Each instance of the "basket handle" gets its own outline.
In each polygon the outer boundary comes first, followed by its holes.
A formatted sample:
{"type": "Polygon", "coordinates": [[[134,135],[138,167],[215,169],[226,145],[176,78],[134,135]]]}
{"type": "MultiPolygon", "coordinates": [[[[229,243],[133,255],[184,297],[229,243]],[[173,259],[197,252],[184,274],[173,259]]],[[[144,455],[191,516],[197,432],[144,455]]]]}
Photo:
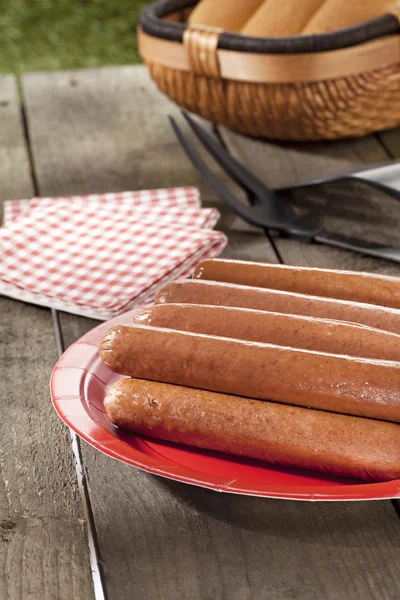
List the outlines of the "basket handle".
{"type": "Polygon", "coordinates": [[[185,51],[192,73],[209,77],[220,78],[220,68],[217,50],[219,38],[223,30],[219,28],[215,28],[197,25],[192,25],[187,27],[184,33],[183,40],[185,51]]]}

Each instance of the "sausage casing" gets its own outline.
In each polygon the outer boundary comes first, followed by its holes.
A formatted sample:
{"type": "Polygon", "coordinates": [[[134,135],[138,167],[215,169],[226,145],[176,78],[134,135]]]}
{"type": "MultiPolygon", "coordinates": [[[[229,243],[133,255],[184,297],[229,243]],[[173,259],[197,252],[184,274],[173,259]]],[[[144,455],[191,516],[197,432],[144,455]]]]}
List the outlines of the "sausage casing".
{"type": "Polygon", "coordinates": [[[400,334],[400,310],[386,307],[296,293],[272,289],[267,289],[221,282],[201,280],[185,280],[170,283],[164,286],[158,293],[155,300],[156,304],[174,303],[195,304],[201,304],[247,308],[258,310],[323,318],[351,322],[400,334]]]}
{"type": "Polygon", "coordinates": [[[332,320],[251,310],[242,308],[186,304],[158,304],[135,316],[133,320],[135,323],[208,335],[219,336],[330,353],[382,360],[400,361],[400,336],[395,334],[359,325],[332,320]]]}
{"type": "Polygon", "coordinates": [[[137,378],[169,383],[252,398],[275,401],[343,413],[400,422],[400,362],[380,361],[318,353],[311,351],[212,336],[208,336],[140,325],[126,326],[121,325],[110,330],[103,339],[99,348],[100,355],[105,364],[114,372],[137,378]]]}
{"type": "Polygon", "coordinates": [[[220,259],[203,261],[196,269],[194,275],[194,279],[203,279],[286,291],[377,305],[400,309],[400,278],[386,276],[375,274],[305,267],[220,259]]]}
{"type": "Polygon", "coordinates": [[[108,390],[104,403],[107,414],[114,424],[129,431],[164,440],[256,459],[287,467],[298,467],[341,476],[353,477],[368,481],[382,481],[400,478],[400,426],[396,424],[253,400],[154,382],[131,379],[123,379],[108,390]]]}

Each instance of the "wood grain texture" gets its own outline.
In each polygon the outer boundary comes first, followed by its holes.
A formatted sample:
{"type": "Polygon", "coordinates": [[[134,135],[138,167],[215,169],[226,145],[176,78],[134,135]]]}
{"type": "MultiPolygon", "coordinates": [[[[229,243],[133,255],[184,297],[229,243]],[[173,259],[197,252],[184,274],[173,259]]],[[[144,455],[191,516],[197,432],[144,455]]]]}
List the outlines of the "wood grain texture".
{"type": "Polygon", "coordinates": [[[0,202],[0,224],[2,220],[2,204],[4,200],[9,199],[30,198],[33,194],[28,153],[24,138],[23,126],[17,87],[15,78],[10,75],[0,76],[0,167],[1,179],[0,202]]]}
{"type": "MultiPolygon", "coordinates": [[[[48,310],[0,297],[0,392],[2,415],[0,426],[0,596],[3,600],[93,598],[85,528],[77,484],[68,431],[57,417],[50,402],[48,384],[52,368],[57,358],[51,315],[48,310]]],[[[0,201],[10,198],[31,197],[33,193],[27,150],[23,133],[16,83],[13,77],[0,77],[0,161],[2,176],[0,201]]]]}
{"type": "MultiPolygon", "coordinates": [[[[197,600],[265,598],[269,600],[343,600],[396,600],[400,594],[399,520],[390,503],[336,504],[315,504],[277,501],[231,496],[163,480],[143,473],[103,455],[84,444],[83,451],[107,591],[112,600],[131,598],[174,600],[197,600]]],[[[42,193],[60,194],[199,183],[166,125],[166,114],[176,110],[154,90],[142,68],[123,68],[84,72],[26,76],[24,85],[37,171],[42,193]],[[44,136],[41,131],[45,117],[50,135],[44,136]]],[[[226,256],[268,261],[266,239],[256,230],[250,231],[230,218],[223,225],[231,234],[226,256]]],[[[65,340],[68,345],[97,323],[70,315],[61,315],[65,340]]],[[[274,169],[287,170],[286,158],[276,159],[274,169]]],[[[213,204],[216,200],[206,191],[207,202],[213,204]]]]}
{"type": "Polygon", "coordinates": [[[23,79],[30,134],[33,144],[35,168],[42,195],[60,195],[194,185],[200,189],[204,206],[218,206],[222,216],[218,227],[228,233],[232,246],[242,248],[245,255],[259,256],[258,260],[276,261],[276,255],[267,240],[258,236],[257,231],[243,223],[231,213],[202,181],[178,144],[169,124],[168,114],[179,118],[179,110],[160,94],[151,82],[145,67],[137,66],[53,73],[26,74],[23,79]]]}
{"type": "MultiPolygon", "coordinates": [[[[383,146],[373,137],[357,140],[325,144],[309,144],[285,146],[280,144],[266,143],[244,137],[225,129],[221,129],[222,138],[232,154],[245,164],[267,184],[275,187],[288,185],[297,181],[339,171],[354,166],[388,160],[388,155],[383,146]]],[[[332,184],[285,193],[285,197],[291,202],[300,215],[320,218],[327,230],[400,247],[400,203],[385,194],[361,184],[332,184]]],[[[396,275],[400,275],[400,266],[382,260],[365,257],[351,252],[333,249],[324,246],[304,244],[288,239],[276,238],[275,243],[284,263],[356,270],[396,275]]]]}

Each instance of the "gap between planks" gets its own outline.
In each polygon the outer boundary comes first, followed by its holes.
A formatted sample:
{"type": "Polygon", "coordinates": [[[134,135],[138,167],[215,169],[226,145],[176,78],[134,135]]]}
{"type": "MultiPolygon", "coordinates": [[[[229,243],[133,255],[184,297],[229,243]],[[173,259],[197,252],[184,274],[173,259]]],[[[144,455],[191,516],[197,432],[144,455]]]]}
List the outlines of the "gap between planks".
{"type": "MultiPolygon", "coordinates": [[[[107,598],[103,575],[99,557],[97,538],[87,482],[83,462],[80,439],[72,429],[68,428],[71,440],[71,449],[73,455],[79,493],[82,505],[84,519],[86,524],[87,540],[89,552],[90,568],[95,600],[107,600],[107,598]]],[[[23,128],[28,156],[29,167],[35,195],[40,197],[40,189],[36,174],[34,158],[30,141],[28,120],[24,104],[23,91],[21,91],[21,112],[23,128]]],[[[65,350],[63,337],[59,317],[59,312],[52,308],[50,310],[52,319],[58,357],[62,355],[65,350]]],[[[19,79],[18,84],[22,90],[21,82],[19,79]]]]}
{"type": "MultiPolygon", "coordinates": [[[[15,600],[28,595],[33,598],[58,598],[61,590],[63,597],[93,598],[93,592],[82,507],[78,492],[68,433],[49,403],[48,390],[48,378],[57,356],[55,347],[50,310],[3,297],[0,301],[0,355],[2,367],[1,389],[3,422],[1,434],[0,553],[0,597],[15,600]]],[[[3,201],[30,197],[34,195],[16,80],[13,75],[2,75],[0,79],[0,159],[3,177],[0,198],[0,216],[2,215],[3,201]]]]}
{"type": "MultiPolygon", "coordinates": [[[[83,463],[80,440],[76,433],[71,429],[69,429],[71,440],[72,451],[74,456],[76,474],[79,492],[82,504],[84,517],[86,522],[91,572],[94,590],[95,600],[106,600],[106,595],[101,566],[98,556],[99,556],[97,539],[94,521],[83,463]]],[[[65,350],[65,349],[58,311],[52,308],[51,312],[56,341],[57,351],[59,358],[65,350]]]]}

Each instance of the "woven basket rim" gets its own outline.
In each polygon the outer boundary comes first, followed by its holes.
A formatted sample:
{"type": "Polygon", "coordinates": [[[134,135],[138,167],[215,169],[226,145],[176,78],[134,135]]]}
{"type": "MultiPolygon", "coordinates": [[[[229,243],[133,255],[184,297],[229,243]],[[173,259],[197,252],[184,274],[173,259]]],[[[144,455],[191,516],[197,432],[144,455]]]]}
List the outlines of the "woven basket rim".
{"type": "MultiPolygon", "coordinates": [[[[400,33],[400,23],[395,15],[387,14],[377,19],[366,21],[358,25],[324,34],[275,38],[243,36],[239,34],[224,32],[219,36],[218,48],[243,52],[263,54],[289,54],[322,52],[337,50],[359,45],[392,34],[400,33]]],[[[159,0],[142,9],[140,20],[140,24],[144,32],[149,35],[171,41],[182,43],[187,24],[164,21],[163,18],[175,12],[194,6],[198,0],[159,0]]]]}

